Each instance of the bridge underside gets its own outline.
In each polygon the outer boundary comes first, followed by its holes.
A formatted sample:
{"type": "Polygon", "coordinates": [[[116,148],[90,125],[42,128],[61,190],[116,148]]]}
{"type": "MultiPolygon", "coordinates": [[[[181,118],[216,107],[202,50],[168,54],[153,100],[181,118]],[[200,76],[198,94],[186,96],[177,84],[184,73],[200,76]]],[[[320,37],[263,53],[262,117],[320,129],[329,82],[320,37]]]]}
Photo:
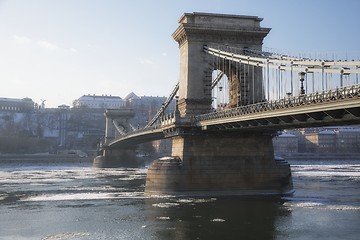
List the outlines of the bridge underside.
{"type": "MultiPolygon", "coordinates": [[[[252,113],[246,114],[247,109],[241,108],[233,109],[223,112],[221,117],[216,118],[212,118],[212,114],[200,116],[197,126],[207,130],[246,130],[248,131],[253,129],[264,130],[279,130],[297,128],[318,127],[344,125],[351,125],[360,124],[360,104],[358,96],[347,99],[334,101],[334,102],[329,101],[325,102],[317,103],[300,104],[297,106],[278,106],[274,105],[271,109],[268,104],[266,107],[262,108],[261,104],[258,104],[256,111],[254,108],[252,113]]],[[[250,104],[248,108],[252,108],[250,104]]]]}
{"type": "Polygon", "coordinates": [[[172,157],[168,157],[156,160],[151,165],[148,170],[145,193],[149,195],[168,194],[178,196],[204,196],[241,195],[280,195],[287,194],[292,192],[292,181],[290,167],[286,162],[280,161],[275,161],[274,157],[272,141],[272,132],[216,132],[196,133],[193,129],[173,138],[172,157]]]}

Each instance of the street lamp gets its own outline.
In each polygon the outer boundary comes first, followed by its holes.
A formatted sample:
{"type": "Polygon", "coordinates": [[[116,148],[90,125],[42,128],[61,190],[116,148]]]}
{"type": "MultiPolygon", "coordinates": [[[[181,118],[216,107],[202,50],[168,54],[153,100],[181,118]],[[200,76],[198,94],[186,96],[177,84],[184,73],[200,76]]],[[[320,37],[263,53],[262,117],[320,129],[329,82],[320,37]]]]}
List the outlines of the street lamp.
{"type": "Polygon", "coordinates": [[[304,82],[305,76],[306,73],[304,72],[299,72],[299,76],[301,85],[300,90],[300,95],[304,95],[305,93],[303,82],[304,82]]]}

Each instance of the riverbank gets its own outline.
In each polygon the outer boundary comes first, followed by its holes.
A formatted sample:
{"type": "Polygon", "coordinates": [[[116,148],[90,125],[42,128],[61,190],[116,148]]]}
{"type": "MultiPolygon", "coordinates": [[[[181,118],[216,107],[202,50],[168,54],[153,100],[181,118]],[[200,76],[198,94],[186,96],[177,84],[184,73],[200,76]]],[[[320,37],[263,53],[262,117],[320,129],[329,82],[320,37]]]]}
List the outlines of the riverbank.
{"type": "Polygon", "coordinates": [[[48,164],[71,163],[92,163],[93,157],[84,157],[76,155],[66,154],[0,154],[0,164],[48,164]]]}
{"type": "MultiPolygon", "coordinates": [[[[17,164],[69,164],[67,163],[76,164],[87,164],[92,165],[94,157],[90,156],[85,157],[72,154],[0,154],[0,165],[17,164]]],[[[336,153],[337,154],[319,153],[297,153],[295,154],[291,154],[279,156],[290,163],[295,162],[318,161],[340,161],[360,161],[360,154],[336,153]]],[[[153,159],[157,158],[153,156],[151,157],[147,157],[139,158],[140,166],[145,167],[151,163],[153,159]]]]}
{"type": "Polygon", "coordinates": [[[290,162],[293,161],[356,161],[360,160],[360,154],[356,153],[296,153],[292,154],[287,154],[281,155],[279,156],[285,159],[285,160],[290,162]]]}

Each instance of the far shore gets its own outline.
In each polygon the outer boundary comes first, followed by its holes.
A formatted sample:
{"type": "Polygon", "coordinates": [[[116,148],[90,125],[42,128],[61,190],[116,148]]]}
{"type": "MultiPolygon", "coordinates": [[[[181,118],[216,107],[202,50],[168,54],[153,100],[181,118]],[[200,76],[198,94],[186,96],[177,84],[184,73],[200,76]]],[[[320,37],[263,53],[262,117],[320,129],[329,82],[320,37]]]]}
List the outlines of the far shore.
{"type": "Polygon", "coordinates": [[[91,157],[85,156],[87,157],[69,154],[0,154],[0,164],[22,163],[75,163],[88,162],[92,162],[93,158],[91,155],[91,157]]]}
{"type": "MultiPolygon", "coordinates": [[[[13,164],[64,164],[68,163],[75,164],[81,163],[82,164],[92,164],[94,156],[81,156],[74,154],[51,154],[46,153],[42,154],[0,154],[0,165],[13,164]]],[[[294,153],[290,154],[275,155],[281,158],[290,163],[296,162],[317,161],[337,161],[341,162],[352,161],[360,161],[360,154],[356,153],[294,153]]]]}
{"type": "Polygon", "coordinates": [[[360,154],[358,153],[294,153],[290,154],[286,154],[278,155],[277,156],[282,158],[286,161],[338,161],[360,161],[360,154]]]}

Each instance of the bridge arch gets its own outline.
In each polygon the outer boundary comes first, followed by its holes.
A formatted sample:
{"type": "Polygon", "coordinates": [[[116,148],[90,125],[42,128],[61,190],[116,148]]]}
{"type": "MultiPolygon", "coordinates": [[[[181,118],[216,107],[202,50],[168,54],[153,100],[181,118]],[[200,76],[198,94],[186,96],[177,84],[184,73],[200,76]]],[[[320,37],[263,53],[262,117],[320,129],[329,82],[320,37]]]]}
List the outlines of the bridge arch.
{"type": "Polygon", "coordinates": [[[212,99],[211,92],[212,72],[215,68],[225,73],[228,77],[230,85],[230,105],[233,106],[243,105],[251,102],[251,99],[257,102],[262,99],[258,95],[252,95],[249,93],[254,93],[255,86],[259,86],[261,72],[261,68],[251,72],[250,68],[244,68],[243,72],[239,74],[238,67],[229,61],[215,62],[216,54],[209,54],[204,51],[204,46],[212,47],[216,47],[220,45],[240,49],[244,49],[248,48],[257,50],[261,50],[264,38],[269,32],[271,28],[263,28],[259,26],[262,19],[255,16],[231,15],[204,13],[185,13],[179,20],[179,26],[173,34],[173,38],[178,42],[180,51],[180,69],[179,100],[178,104],[181,117],[189,117],[210,112],[212,99]],[[255,79],[250,83],[246,81],[246,77],[255,79]],[[256,78],[250,75],[258,75],[256,78]]]}

